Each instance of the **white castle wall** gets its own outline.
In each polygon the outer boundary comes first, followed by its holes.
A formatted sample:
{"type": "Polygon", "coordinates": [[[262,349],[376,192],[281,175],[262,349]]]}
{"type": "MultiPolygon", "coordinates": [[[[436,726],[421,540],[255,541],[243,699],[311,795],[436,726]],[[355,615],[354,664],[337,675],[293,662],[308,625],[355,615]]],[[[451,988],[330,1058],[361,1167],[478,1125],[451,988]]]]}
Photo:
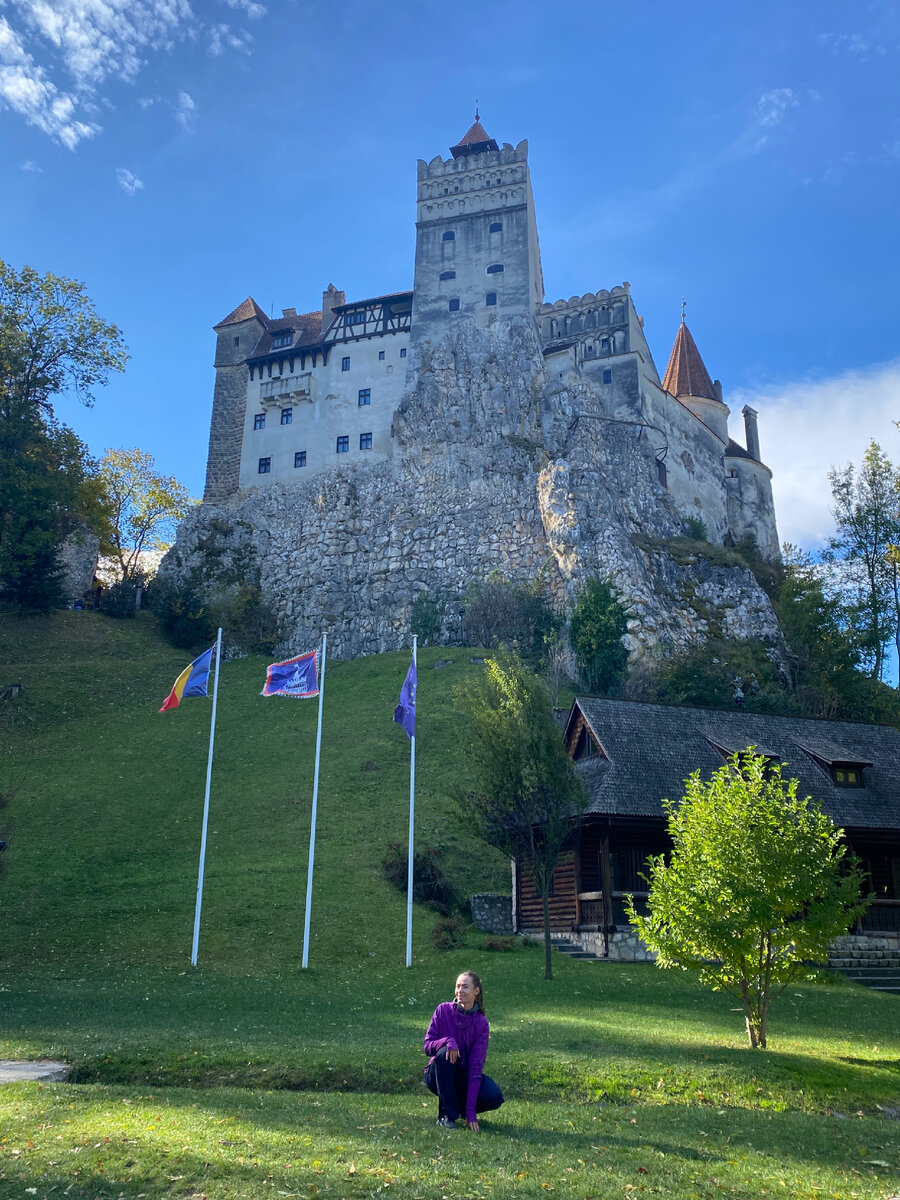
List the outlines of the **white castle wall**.
{"type": "Polygon", "coordinates": [[[352,467],[362,462],[383,461],[390,456],[392,417],[405,388],[409,334],[399,333],[348,343],[331,344],[326,365],[318,354],[316,366],[308,359],[302,368],[300,357],[295,355],[291,372],[289,359],[280,360],[269,378],[268,369],[247,383],[247,401],[243,422],[240,487],[252,487],[277,480],[285,482],[300,481],[331,467],[352,467]],[[366,450],[360,447],[360,434],[372,434],[372,446],[366,450]],[[337,438],[348,437],[348,452],[337,453],[337,438]],[[359,404],[359,394],[364,388],[370,392],[370,404],[359,404]],[[260,459],[270,459],[270,472],[260,473],[260,459]],[[297,452],[306,452],[305,465],[295,466],[297,452]],[[282,412],[290,411],[290,423],[282,424],[282,412]],[[266,420],[263,429],[255,427],[259,416],[266,420]],[[343,370],[343,359],[349,359],[349,370],[343,370]]]}

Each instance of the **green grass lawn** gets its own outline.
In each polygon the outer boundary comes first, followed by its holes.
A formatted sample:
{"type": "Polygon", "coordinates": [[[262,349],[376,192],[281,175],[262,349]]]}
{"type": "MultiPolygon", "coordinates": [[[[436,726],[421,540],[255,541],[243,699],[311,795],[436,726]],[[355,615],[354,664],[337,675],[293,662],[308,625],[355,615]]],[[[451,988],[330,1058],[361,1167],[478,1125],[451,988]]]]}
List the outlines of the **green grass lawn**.
{"type": "MultiPolygon", "coordinates": [[[[695,977],[642,964],[582,963],[555,957],[555,980],[544,982],[540,949],[491,952],[473,931],[468,949],[439,954],[429,940],[434,913],[416,908],[413,968],[404,969],[405,899],[384,882],[378,865],[388,841],[406,841],[408,741],[390,719],[408,663],[405,653],[328,665],[310,969],[299,970],[316,704],[260,697],[265,661],[243,660],[223,667],[200,967],[188,965],[210,707],[200,699],[162,716],[155,711],[189,657],[163,644],[151,619],[121,624],[93,614],[62,613],[39,623],[0,618],[0,682],[22,679],[28,704],[3,714],[0,832],[11,840],[0,879],[0,1058],[59,1057],[75,1064],[73,1085],[19,1084],[0,1088],[0,1197],[67,1196],[73,1200],[308,1196],[539,1197],[551,1191],[585,1200],[613,1195],[886,1198],[900,1191],[900,1122],[885,1119],[878,1107],[900,1107],[900,1002],[841,982],[800,982],[772,1007],[769,1051],[750,1052],[733,1000],[701,989],[695,977]],[[470,965],[483,976],[493,1032],[488,1067],[508,1098],[477,1135],[435,1128],[436,1103],[421,1085],[423,1032],[435,1003],[450,997],[456,973],[470,965]]],[[[472,670],[470,651],[420,653],[417,813],[420,844],[437,846],[464,891],[505,888],[509,867],[465,837],[447,802],[447,784],[465,777],[466,756],[451,709],[452,684],[472,670]]]]}

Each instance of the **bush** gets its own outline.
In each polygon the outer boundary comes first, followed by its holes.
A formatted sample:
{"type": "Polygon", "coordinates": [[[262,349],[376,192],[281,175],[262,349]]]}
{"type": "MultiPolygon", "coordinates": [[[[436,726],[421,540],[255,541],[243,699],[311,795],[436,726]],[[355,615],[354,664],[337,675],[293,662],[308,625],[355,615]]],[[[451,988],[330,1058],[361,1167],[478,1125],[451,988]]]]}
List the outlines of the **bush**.
{"type": "Polygon", "coordinates": [[[492,937],[485,940],[482,947],[486,950],[498,952],[507,952],[516,949],[516,939],[512,937],[492,937]]]}
{"type": "Polygon", "coordinates": [[[626,672],[628,653],[621,640],[627,632],[627,612],[618,600],[609,582],[595,577],[587,581],[578,596],[570,627],[570,644],[590,690],[605,694],[612,690],[626,672]]]}
{"type": "Polygon", "coordinates": [[[136,604],[137,588],[130,582],[117,581],[104,591],[102,596],[101,609],[105,615],[119,619],[134,619],[136,612],[136,604]]]}
{"type": "MultiPolygon", "coordinates": [[[[461,906],[461,898],[459,892],[445,873],[441,861],[441,851],[432,847],[427,847],[420,851],[415,852],[413,866],[413,896],[414,900],[447,916],[461,906]]],[[[386,855],[382,862],[382,868],[388,881],[401,892],[406,893],[408,884],[408,851],[406,846],[393,842],[388,845],[386,855]]]]}
{"type": "Polygon", "coordinates": [[[455,915],[440,918],[435,924],[431,932],[431,939],[436,949],[443,950],[462,948],[466,945],[465,932],[466,926],[461,917],[455,915]]]}
{"type": "Polygon", "coordinates": [[[189,650],[199,650],[209,645],[215,638],[216,628],[206,606],[195,589],[189,585],[156,580],[148,595],[148,606],[156,615],[164,632],[176,647],[189,650]]]}
{"type": "Polygon", "coordinates": [[[740,706],[749,711],[783,713],[795,711],[800,707],[785,688],[776,667],[767,655],[765,645],[759,641],[731,642],[713,639],[702,646],[674,655],[660,664],[651,680],[649,699],[660,700],[668,704],[730,709],[737,707],[737,692],[742,692],[740,706]]]}
{"type": "Polygon", "coordinates": [[[228,585],[206,596],[201,595],[200,590],[190,583],[156,580],[149,592],[147,605],[157,616],[165,633],[176,647],[187,649],[201,649],[215,641],[217,627],[223,628],[223,635],[246,654],[270,654],[277,642],[277,620],[267,604],[258,585],[248,580],[228,585]]]}
{"type": "Polygon", "coordinates": [[[685,536],[695,540],[704,542],[708,541],[708,530],[705,521],[700,517],[696,515],[682,516],[682,523],[685,536]]]}
{"type": "Polygon", "coordinates": [[[426,592],[420,592],[415,598],[412,605],[410,622],[411,632],[415,635],[425,644],[434,643],[439,637],[441,630],[446,603],[445,599],[441,593],[437,593],[432,596],[426,592]]]}
{"type": "Polygon", "coordinates": [[[550,641],[562,624],[561,618],[553,612],[539,579],[532,583],[516,583],[494,572],[484,582],[473,586],[467,599],[464,622],[465,633],[469,644],[495,648],[502,645],[517,650],[521,657],[531,661],[540,656],[546,642],[550,641]]]}

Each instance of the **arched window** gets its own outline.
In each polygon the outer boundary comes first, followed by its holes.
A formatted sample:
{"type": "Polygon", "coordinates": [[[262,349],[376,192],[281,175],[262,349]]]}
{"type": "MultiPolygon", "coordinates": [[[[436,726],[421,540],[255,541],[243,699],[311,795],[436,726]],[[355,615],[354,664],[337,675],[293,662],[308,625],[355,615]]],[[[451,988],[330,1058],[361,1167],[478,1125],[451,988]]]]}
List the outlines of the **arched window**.
{"type": "Polygon", "coordinates": [[[490,264],[486,269],[486,274],[492,274],[501,273],[505,270],[503,264],[490,264]]]}
{"type": "Polygon", "coordinates": [[[455,232],[447,230],[442,235],[442,241],[451,241],[455,239],[455,232]]]}
{"type": "Polygon", "coordinates": [[[495,221],[490,224],[489,231],[491,233],[495,233],[503,231],[503,225],[502,221],[495,221]]]}

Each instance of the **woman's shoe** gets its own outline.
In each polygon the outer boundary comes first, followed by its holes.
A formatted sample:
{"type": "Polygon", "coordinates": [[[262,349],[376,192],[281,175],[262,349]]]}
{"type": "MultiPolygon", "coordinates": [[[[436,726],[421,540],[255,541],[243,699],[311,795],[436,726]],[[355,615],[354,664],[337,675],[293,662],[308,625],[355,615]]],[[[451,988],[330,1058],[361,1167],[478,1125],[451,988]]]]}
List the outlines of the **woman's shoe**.
{"type": "Polygon", "coordinates": [[[438,1127],[442,1128],[455,1130],[457,1127],[456,1121],[447,1116],[439,1116],[436,1123],[438,1127]]]}

